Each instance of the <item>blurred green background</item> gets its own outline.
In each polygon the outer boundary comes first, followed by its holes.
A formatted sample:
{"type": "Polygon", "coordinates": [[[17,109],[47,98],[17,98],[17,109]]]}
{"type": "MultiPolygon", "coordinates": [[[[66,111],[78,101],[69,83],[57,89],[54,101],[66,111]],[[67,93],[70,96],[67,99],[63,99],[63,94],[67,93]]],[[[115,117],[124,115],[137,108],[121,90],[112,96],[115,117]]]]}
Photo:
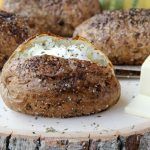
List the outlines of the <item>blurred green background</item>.
{"type": "Polygon", "coordinates": [[[99,0],[101,5],[103,9],[107,9],[111,10],[118,9],[122,9],[137,8],[150,8],[150,0],[99,0]]]}
{"type": "MultiPolygon", "coordinates": [[[[107,9],[111,10],[118,9],[122,9],[137,8],[150,8],[150,0],[99,0],[103,9],[107,9]]],[[[0,7],[1,7],[3,0],[0,0],[0,7]]]]}

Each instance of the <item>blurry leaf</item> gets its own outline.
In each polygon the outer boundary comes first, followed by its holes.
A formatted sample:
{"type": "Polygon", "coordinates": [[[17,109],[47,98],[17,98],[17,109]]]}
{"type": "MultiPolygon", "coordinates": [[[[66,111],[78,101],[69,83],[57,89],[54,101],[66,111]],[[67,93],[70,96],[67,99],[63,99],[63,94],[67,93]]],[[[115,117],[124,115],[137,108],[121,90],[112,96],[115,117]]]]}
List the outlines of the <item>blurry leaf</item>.
{"type": "Polygon", "coordinates": [[[150,8],[150,0],[99,0],[103,9],[107,9],[111,10],[118,9],[122,9],[137,8],[150,8]]]}
{"type": "Polygon", "coordinates": [[[132,0],[132,8],[136,8],[138,4],[138,0],[132,0]]]}
{"type": "Polygon", "coordinates": [[[99,0],[102,8],[105,9],[109,9],[110,4],[110,0],[99,0]]]}
{"type": "Polygon", "coordinates": [[[0,8],[1,10],[2,6],[3,1],[1,0],[0,1],[0,8]]]}
{"type": "Polygon", "coordinates": [[[139,0],[139,2],[137,6],[137,8],[146,8],[150,9],[150,0],[139,0]]]}
{"type": "Polygon", "coordinates": [[[123,9],[124,0],[111,0],[110,9],[110,10],[119,9],[123,9]]]}
{"type": "Polygon", "coordinates": [[[122,8],[126,9],[130,8],[132,4],[132,0],[124,0],[124,5],[123,3],[124,7],[122,8]]]}

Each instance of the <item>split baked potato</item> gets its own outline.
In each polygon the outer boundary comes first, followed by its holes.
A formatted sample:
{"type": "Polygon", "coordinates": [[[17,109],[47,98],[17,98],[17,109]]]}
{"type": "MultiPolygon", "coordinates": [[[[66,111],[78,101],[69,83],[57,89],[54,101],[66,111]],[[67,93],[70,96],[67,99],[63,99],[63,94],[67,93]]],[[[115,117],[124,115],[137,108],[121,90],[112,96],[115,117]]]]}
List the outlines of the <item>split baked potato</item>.
{"type": "Polygon", "coordinates": [[[1,69],[6,61],[13,52],[18,46],[19,45],[27,39],[28,37],[29,32],[28,31],[28,24],[26,19],[25,18],[21,18],[11,13],[8,13],[4,11],[0,11],[0,69],[1,69]]]}
{"type": "Polygon", "coordinates": [[[115,104],[119,100],[120,94],[120,85],[118,81],[115,76],[113,68],[111,63],[108,59],[100,50],[96,50],[94,46],[90,43],[81,39],[67,39],[59,37],[47,35],[39,35],[30,39],[18,47],[16,51],[12,55],[4,66],[1,77],[1,94],[4,101],[7,106],[12,109],[16,111],[32,115],[52,117],[71,117],[76,116],[87,115],[99,112],[106,109],[115,104]]]}
{"type": "Polygon", "coordinates": [[[115,65],[140,65],[145,61],[146,57],[150,55],[150,9],[130,9],[132,10],[120,11],[106,11],[101,14],[96,15],[90,19],[89,19],[77,27],[74,33],[74,36],[80,36],[85,38],[92,42],[96,47],[104,52],[115,65]]]}
{"type": "Polygon", "coordinates": [[[58,35],[67,36],[72,36],[74,30],[76,26],[82,23],[83,21],[100,12],[100,8],[99,1],[97,0],[19,0],[21,1],[15,0],[3,0],[3,9],[7,11],[15,13],[24,17],[28,17],[29,19],[32,35],[36,33],[46,33],[50,32],[58,35]]]}

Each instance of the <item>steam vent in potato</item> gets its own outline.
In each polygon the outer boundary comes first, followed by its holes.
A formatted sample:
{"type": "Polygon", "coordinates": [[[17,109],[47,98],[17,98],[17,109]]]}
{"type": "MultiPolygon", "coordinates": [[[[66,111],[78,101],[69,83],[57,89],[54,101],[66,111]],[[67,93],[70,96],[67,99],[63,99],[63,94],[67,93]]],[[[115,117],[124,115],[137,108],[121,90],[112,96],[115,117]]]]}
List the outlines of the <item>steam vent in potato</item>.
{"type": "Polygon", "coordinates": [[[96,15],[90,19],[89,19],[77,27],[74,36],[80,36],[85,38],[92,42],[96,47],[104,52],[115,65],[141,65],[144,61],[150,54],[150,9],[133,9],[129,10],[125,10],[127,11],[120,10],[110,11],[106,11],[101,14],[96,15]]]}
{"type": "Polygon", "coordinates": [[[120,95],[120,85],[118,81],[115,76],[113,68],[111,63],[108,59],[100,50],[96,50],[92,44],[82,39],[67,39],[48,35],[44,35],[40,35],[33,38],[20,45],[7,62],[4,66],[1,77],[1,94],[4,101],[7,106],[13,110],[24,113],[32,115],[44,116],[51,117],[71,117],[76,116],[87,115],[97,113],[107,109],[118,102],[120,95]]]}
{"type": "Polygon", "coordinates": [[[100,8],[99,1],[97,0],[3,0],[3,9],[9,12],[12,12],[24,17],[27,17],[29,20],[32,33],[30,34],[39,33],[46,33],[50,32],[59,35],[66,36],[70,36],[72,35],[75,28],[77,26],[83,22],[83,21],[100,12],[100,8]]]}

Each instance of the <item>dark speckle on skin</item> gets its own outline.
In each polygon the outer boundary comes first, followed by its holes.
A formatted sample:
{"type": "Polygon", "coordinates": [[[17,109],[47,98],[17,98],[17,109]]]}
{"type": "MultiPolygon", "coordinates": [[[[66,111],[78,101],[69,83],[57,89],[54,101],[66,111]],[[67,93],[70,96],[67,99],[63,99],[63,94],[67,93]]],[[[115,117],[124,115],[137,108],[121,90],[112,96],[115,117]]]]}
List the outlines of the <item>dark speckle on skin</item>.
{"type": "Polygon", "coordinates": [[[74,33],[74,36],[79,36],[83,37],[87,39],[91,42],[99,49],[105,53],[114,65],[141,65],[144,61],[149,55],[150,53],[150,41],[149,43],[150,37],[150,9],[140,9],[136,8],[138,9],[123,10],[105,11],[102,13],[96,15],[77,27],[74,33]]]}

